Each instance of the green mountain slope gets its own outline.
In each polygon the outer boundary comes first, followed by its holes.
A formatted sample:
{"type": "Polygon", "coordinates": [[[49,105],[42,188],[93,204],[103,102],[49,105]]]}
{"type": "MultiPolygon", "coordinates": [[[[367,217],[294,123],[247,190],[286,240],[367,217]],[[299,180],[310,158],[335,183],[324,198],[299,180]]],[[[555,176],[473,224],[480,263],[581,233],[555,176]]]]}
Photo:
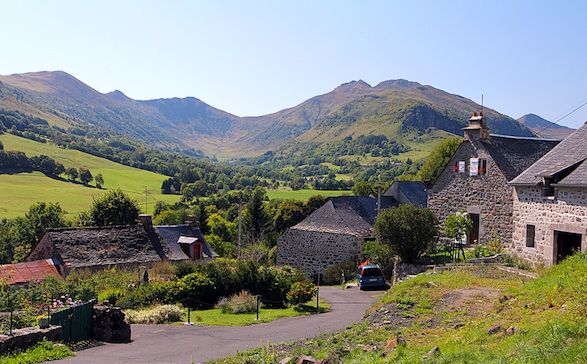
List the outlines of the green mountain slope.
{"type": "MultiPolygon", "coordinates": [[[[314,97],[297,106],[268,115],[242,118],[214,108],[193,97],[139,101],[128,98],[120,91],[101,94],[65,72],[57,71],[0,76],[0,108],[16,110],[48,120],[53,125],[64,127],[83,127],[89,124],[120,133],[163,149],[174,150],[196,149],[219,157],[256,156],[270,150],[276,150],[290,141],[315,142],[373,133],[382,134],[394,139],[411,139],[415,143],[422,142],[414,135],[438,131],[458,134],[473,111],[480,111],[481,107],[470,100],[434,88],[403,80],[385,81],[374,87],[362,81],[355,81],[344,84],[328,93],[314,97]]],[[[532,135],[531,131],[514,120],[495,111],[485,109],[489,126],[497,133],[515,135],[532,135]]]]}

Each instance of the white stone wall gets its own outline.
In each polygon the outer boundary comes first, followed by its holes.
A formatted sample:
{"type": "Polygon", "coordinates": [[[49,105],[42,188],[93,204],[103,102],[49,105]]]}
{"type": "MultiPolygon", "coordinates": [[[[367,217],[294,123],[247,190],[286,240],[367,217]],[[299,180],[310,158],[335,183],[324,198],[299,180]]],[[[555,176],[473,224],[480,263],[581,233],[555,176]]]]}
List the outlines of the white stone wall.
{"type": "Polygon", "coordinates": [[[350,259],[357,261],[362,255],[364,239],[352,235],[302,230],[290,228],[277,240],[276,264],[280,265],[287,265],[304,270],[308,276],[321,272],[325,269],[338,263],[346,261],[350,259]]]}
{"type": "Polygon", "coordinates": [[[513,253],[535,265],[538,264],[551,265],[555,263],[555,251],[554,247],[555,231],[569,232],[582,235],[581,251],[587,251],[587,188],[569,188],[559,189],[556,197],[543,197],[541,187],[531,187],[517,186],[514,192],[514,214],[513,253]],[[535,225],[535,242],[534,247],[526,247],[526,237],[527,225],[535,225]]]}

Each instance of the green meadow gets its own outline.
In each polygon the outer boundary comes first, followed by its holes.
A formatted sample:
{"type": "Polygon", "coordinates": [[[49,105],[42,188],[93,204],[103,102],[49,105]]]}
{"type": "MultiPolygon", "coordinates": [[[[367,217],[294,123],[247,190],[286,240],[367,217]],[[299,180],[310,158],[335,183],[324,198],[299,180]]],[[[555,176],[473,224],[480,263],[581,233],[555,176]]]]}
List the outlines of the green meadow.
{"type": "Polygon", "coordinates": [[[104,179],[103,189],[97,189],[92,182],[88,187],[75,183],[48,178],[39,172],[11,174],[0,174],[0,219],[21,216],[28,211],[29,206],[37,202],[58,202],[68,213],[70,217],[90,207],[94,198],[106,190],[119,188],[137,201],[143,212],[151,213],[156,201],[173,202],[179,201],[179,195],[164,195],[160,193],[161,184],[167,177],[159,174],[127,166],[75,150],[58,148],[54,145],[41,143],[7,133],[0,135],[5,150],[18,150],[24,152],[29,157],[37,155],[46,155],[61,163],[67,168],[72,167],[76,168],[83,167],[89,168],[93,176],[101,173],[104,179]]]}

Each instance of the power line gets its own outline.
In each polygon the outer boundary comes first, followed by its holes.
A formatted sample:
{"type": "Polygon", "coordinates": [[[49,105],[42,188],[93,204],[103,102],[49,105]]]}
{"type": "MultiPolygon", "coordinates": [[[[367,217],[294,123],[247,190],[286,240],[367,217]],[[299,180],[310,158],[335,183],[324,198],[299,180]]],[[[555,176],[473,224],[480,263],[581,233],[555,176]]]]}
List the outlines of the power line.
{"type": "Polygon", "coordinates": [[[554,125],[556,125],[560,126],[558,123],[562,120],[580,109],[586,105],[587,105],[587,100],[585,100],[581,105],[575,108],[561,117],[556,120],[557,121],[552,122],[538,132],[538,134],[539,134],[550,128],[554,125]]]}

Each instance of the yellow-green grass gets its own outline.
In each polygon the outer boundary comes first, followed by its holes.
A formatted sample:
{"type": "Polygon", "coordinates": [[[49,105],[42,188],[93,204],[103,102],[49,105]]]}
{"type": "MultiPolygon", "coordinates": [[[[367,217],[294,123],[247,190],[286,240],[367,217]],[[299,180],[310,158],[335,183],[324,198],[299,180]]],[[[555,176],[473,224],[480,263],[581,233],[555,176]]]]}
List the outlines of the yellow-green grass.
{"type": "MultiPolygon", "coordinates": [[[[258,323],[269,322],[281,318],[308,315],[316,312],[315,300],[313,305],[310,303],[299,306],[293,306],[281,309],[277,309],[259,308],[259,320],[256,313],[244,313],[238,314],[222,313],[220,309],[200,310],[190,311],[190,322],[197,325],[232,326],[245,326],[258,323]]],[[[319,308],[320,312],[324,312],[330,309],[330,304],[320,298],[319,308]]],[[[187,308],[185,318],[187,321],[187,308]]]]}
{"type": "Polygon", "coordinates": [[[49,178],[38,172],[11,174],[0,174],[0,218],[11,218],[24,215],[29,206],[37,202],[58,202],[71,216],[90,207],[94,197],[98,196],[107,189],[120,188],[132,198],[138,201],[143,212],[151,212],[156,201],[173,202],[179,201],[179,195],[164,195],[160,193],[161,184],[167,177],[159,174],[127,166],[75,150],[63,149],[50,144],[45,144],[8,134],[2,134],[0,140],[4,145],[4,150],[18,150],[26,153],[28,157],[44,154],[63,164],[66,168],[73,167],[77,169],[82,166],[90,169],[92,175],[102,174],[104,181],[103,191],[93,187],[85,187],[79,184],[49,178]]]}
{"type": "Polygon", "coordinates": [[[281,200],[291,199],[304,201],[308,200],[311,196],[321,195],[325,197],[348,196],[352,195],[352,191],[334,190],[324,190],[304,189],[295,191],[290,189],[279,189],[275,190],[267,190],[267,195],[269,199],[283,199],[281,200]]]}

